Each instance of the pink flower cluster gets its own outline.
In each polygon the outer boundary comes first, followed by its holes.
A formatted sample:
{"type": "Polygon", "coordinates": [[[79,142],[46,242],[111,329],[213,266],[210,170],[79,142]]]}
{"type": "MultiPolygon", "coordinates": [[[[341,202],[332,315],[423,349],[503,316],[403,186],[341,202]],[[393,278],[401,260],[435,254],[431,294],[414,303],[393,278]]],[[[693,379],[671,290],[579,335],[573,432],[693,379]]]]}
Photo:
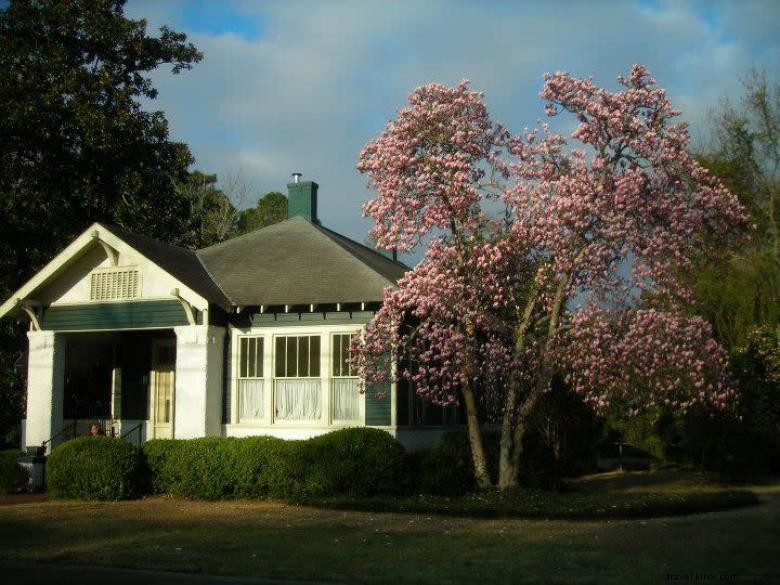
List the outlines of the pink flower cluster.
{"type": "Polygon", "coordinates": [[[513,294],[517,287],[516,279],[531,277],[525,257],[513,255],[510,242],[476,245],[466,248],[467,256],[460,256],[457,249],[436,239],[431,245],[425,259],[401,279],[397,289],[387,289],[383,306],[368,326],[365,337],[353,340],[352,362],[369,381],[383,380],[388,373],[382,356],[391,348],[401,359],[395,378],[404,377],[414,382],[417,392],[434,402],[444,404],[456,402],[458,388],[463,384],[473,384],[477,381],[499,383],[512,366],[512,315],[515,311],[513,294]]]}
{"type": "Polygon", "coordinates": [[[738,397],[728,371],[727,354],[712,338],[711,326],[701,318],[651,309],[632,309],[618,315],[596,307],[590,307],[573,315],[571,328],[558,347],[560,361],[568,373],[567,380],[572,389],[598,407],[606,407],[614,397],[619,397],[636,410],[659,404],[674,410],[686,410],[695,404],[702,404],[721,411],[735,403],[738,397]]]}
{"type": "Polygon", "coordinates": [[[679,114],[642,65],[635,65],[617,93],[562,72],[547,75],[541,94],[548,115],[571,114],[580,122],[568,140],[547,127],[514,136],[490,118],[480,93],[470,91],[466,81],[453,88],[435,84],[416,89],[409,97],[409,104],[360,155],[358,169],[367,175],[378,196],[364,205],[364,213],[376,221],[372,232],[380,247],[409,251],[427,238],[433,239],[423,261],[387,292],[385,302],[362,340],[355,342],[353,359],[369,381],[383,377],[378,358],[391,350],[399,366],[395,374],[413,380],[420,394],[442,403],[455,401],[464,383],[487,392],[499,388],[512,375],[530,385],[546,379],[551,368],[567,378],[573,389],[595,404],[608,404],[611,395],[629,396],[637,408],[658,403],[681,409],[700,401],[721,409],[737,398],[722,353],[703,320],[684,317],[680,307],[693,296],[680,277],[707,240],[725,235],[747,219],[739,201],[690,156],[686,125],[671,122],[679,114]],[[504,214],[495,214],[496,202],[504,207],[504,214]]]}
{"type": "Polygon", "coordinates": [[[486,176],[482,162],[492,157],[496,147],[509,139],[506,130],[491,122],[481,94],[468,90],[468,82],[464,81],[455,88],[434,84],[418,88],[409,96],[409,107],[402,109],[379,137],[367,145],[360,154],[358,169],[370,176],[370,186],[377,190],[379,196],[365,204],[363,213],[377,221],[371,232],[379,247],[407,252],[416,246],[421,238],[435,229],[449,229],[453,221],[468,224],[475,219],[474,211],[483,196],[477,185],[486,176]]]}

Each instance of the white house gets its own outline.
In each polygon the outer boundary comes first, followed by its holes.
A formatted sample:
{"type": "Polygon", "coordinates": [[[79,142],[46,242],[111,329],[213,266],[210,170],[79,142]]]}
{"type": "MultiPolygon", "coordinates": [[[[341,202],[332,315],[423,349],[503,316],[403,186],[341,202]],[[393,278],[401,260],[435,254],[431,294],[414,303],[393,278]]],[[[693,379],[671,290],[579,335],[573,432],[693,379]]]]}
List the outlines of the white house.
{"type": "Polygon", "coordinates": [[[357,379],[346,361],[350,337],[362,331],[380,305],[385,288],[395,286],[407,266],[322,226],[317,218],[317,183],[297,181],[290,184],[288,220],[198,251],[182,249],[108,225],[93,224],[0,307],[0,316],[29,319],[28,392],[22,444],[29,447],[51,446],[86,431],[95,421],[114,434],[131,439],[269,435],[285,438],[304,438],[346,426],[370,426],[386,429],[411,449],[436,439],[447,425],[458,423],[459,413],[426,405],[405,385],[388,384],[359,393],[357,379]]]}

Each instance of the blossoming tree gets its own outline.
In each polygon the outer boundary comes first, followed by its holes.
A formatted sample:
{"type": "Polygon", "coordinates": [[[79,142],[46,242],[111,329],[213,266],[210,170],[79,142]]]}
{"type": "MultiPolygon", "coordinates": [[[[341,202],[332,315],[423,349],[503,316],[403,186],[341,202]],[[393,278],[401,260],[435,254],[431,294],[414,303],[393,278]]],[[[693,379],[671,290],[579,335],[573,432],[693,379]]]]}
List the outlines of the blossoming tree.
{"type": "Polygon", "coordinates": [[[464,82],[454,88],[431,83],[412,92],[408,104],[360,154],[358,167],[378,194],[364,205],[364,213],[375,220],[372,233],[379,247],[408,252],[428,242],[424,259],[403,277],[353,348],[353,359],[368,382],[387,376],[381,356],[391,352],[397,365],[391,376],[408,379],[420,395],[438,404],[464,404],[477,483],[482,489],[492,485],[485,460],[478,409],[486,394],[501,401],[502,425],[498,488],[515,486],[523,436],[534,406],[556,378],[593,405],[602,408],[617,398],[633,412],[657,404],[684,410],[697,403],[724,410],[738,398],[728,375],[725,352],[714,341],[707,323],[685,311],[692,296],[680,277],[705,242],[728,234],[731,227],[746,220],[738,201],[689,155],[687,125],[673,122],[678,113],[644,67],[635,64],[628,77],[618,77],[622,90],[612,92],[563,72],[547,75],[541,95],[548,117],[568,112],[579,122],[569,139],[551,132],[548,126],[516,136],[491,119],[481,96],[464,82]]]}

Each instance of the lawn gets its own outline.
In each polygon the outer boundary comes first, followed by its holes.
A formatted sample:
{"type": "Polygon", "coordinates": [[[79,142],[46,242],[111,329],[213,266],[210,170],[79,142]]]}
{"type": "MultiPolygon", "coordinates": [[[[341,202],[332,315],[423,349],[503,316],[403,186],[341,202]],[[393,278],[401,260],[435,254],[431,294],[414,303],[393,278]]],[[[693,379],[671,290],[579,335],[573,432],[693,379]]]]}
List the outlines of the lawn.
{"type": "MultiPolygon", "coordinates": [[[[158,498],[119,503],[31,502],[0,506],[0,559],[38,561],[74,564],[96,564],[177,571],[308,580],[392,583],[405,582],[445,583],[483,581],[546,583],[665,583],[669,574],[737,575],[739,582],[779,582],[780,483],[741,488],[760,497],[761,504],[701,514],[655,518],[578,520],[533,518],[473,518],[421,513],[355,511],[255,501],[205,502],[158,498]]],[[[574,485],[572,507],[590,495],[597,500],[611,494],[624,499],[626,494],[655,495],[733,492],[733,488],[719,486],[692,475],[633,473],[584,478],[574,485]]]]}

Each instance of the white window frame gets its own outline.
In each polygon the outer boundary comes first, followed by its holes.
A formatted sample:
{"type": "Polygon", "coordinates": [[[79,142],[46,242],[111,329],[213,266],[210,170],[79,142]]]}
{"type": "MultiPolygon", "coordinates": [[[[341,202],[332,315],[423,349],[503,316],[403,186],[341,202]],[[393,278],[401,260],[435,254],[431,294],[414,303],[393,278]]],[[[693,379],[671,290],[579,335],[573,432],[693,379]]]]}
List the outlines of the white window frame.
{"type": "MultiPolygon", "coordinates": [[[[347,426],[365,426],[365,400],[362,394],[359,402],[359,420],[346,424],[339,421],[333,421],[331,413],[332,364],[331,347],[333,334],[360,334],[365,329],[365,324],[327,324],[306,326],[300,325],[281,325],[272,327],[242,327],[233,325],[229,327],[231,340],[229,386],[231,397],[227,427],[239,429],[280,428],[332,429],[347,426]],[[275,337],[310,336],[320,336],[320,378],[323,392],[322,419],[314,421],[287,421],[275,419],[274,391],[272,386],[275,376],[275,337]],[[239,339],[243,336],[264,337],[264,374],[267,385],[272,387],[265,394],[264,414],[266,418],[262,421],[241,423],[239,419],[239,406],[238,385],[240,362],[240,352],[239,339]]],[[[395,417],[395,403],[391,408],[395,417]]],[[[393,396],[395,391],[395,383],[392,387],[393,396]]]]}
{"type": "Polygon", "coordinates": [[[328,352],[323,350],[323,332],[302,328],[297,330],[274,331],[271,336],[272,342],[272,374],[271,379],[272,388],[271,395],[272,409],[270,413],[273,425],[281,427],[312,427],[327,426],[329,421],[328,413],[330,406],[325,388],[328,378],[328,370],[324,361],[328,356],[328,352]],[[285,420],[276,418],[276,380],[292,380],[290,379],[320,380],[320,419],[307,419],[285,420]],[[320,359],[319,376],[276,376],[277,338],[319,337],[320,359]]]}
{"type": "Polygon", "coordinates": [[[329,414],[329,421],[331,425],[338,427],[364,425],[365,417],[365,399],[358,399],[358,415],[356,419],[335,419],[335,404],[334,393],[335,395],[334,381],[341,379],[350,379],[359,380],[359,376],[353,375],[336,375],[332,368],[334,363],[333,354],[335,347],[335,341],[337,337],[344,336],[352,337],[361,334],[361,329],[346,331],[334,331],[329,336],[329,365],[331,370],[328,380],[328,390],[331,406],[329,414]]]}
{"type": "MultiPolygon", "coordinates": [[[[236,336],[236,347],[235,374],[233,377],[235,381],[235,390],[234,394],[235,402],[235,420],[231,415],[231,420],[234,420],[240,424],[252,425],[261,424],[265,424],[269,421],[268,398],[269,387],[266,365],[267,340],[265,336],[261,334],[257,334],[247,333],[236,336]],[[263,384],[263,394],[264,398],[263,411],[263,416],[256,419],[241,419],[241,413],[242,409],[240,388],[242,380],[261,380],[263,384]],[[255,364],[255,373],[257,373],[258,362],[262,370],[262,376],[243,376],[242,373],[241,353],[243,341],[253,339],[262,345],[262,351],[259,357],[255,364]]],[[[257,357],[257,349],[255,354],[257,357]]]]}

